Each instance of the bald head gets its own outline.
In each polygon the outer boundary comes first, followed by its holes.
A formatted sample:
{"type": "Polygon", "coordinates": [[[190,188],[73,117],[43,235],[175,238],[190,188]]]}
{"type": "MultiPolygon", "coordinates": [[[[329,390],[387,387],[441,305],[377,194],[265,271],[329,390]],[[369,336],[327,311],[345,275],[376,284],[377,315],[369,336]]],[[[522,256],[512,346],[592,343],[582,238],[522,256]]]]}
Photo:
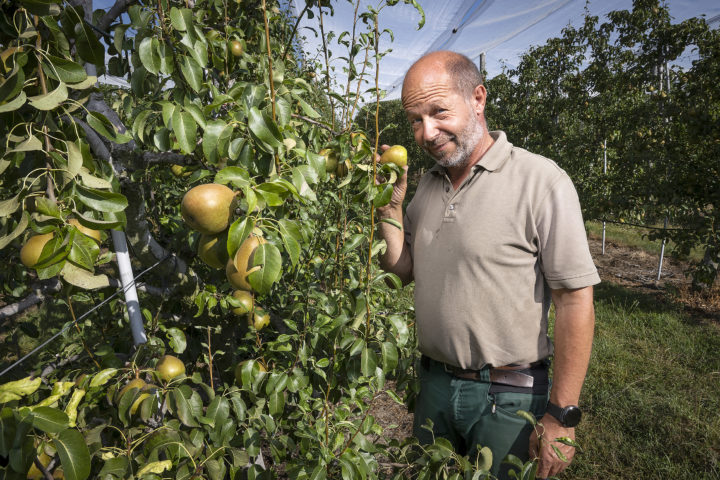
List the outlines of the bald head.
{"type": "Polygon", "coordinates": [[[483,83],[482,75],[477,67],[470,59],[463,55],[452,51],[434,51],[422,57],[411,66],[406,75],[403,84],[403,97],[406,85],[414,79],[421,78],[431,73],[445,72],[449,77],[456,92],[465,98],[472,96],[475,88],[483,83]]]}

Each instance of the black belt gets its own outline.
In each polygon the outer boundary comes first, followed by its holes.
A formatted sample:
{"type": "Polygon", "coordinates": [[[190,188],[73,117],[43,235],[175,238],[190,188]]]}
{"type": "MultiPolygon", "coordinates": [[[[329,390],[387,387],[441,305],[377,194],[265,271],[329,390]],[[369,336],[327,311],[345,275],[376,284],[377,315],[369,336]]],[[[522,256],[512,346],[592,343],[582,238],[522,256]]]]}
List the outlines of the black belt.
{"type": "Polygon", "coordinates": [[[430,363],[434,362],[442,366],[447,373],[455,377],[468,380],[480,381],[488,377],[492,386],[489,393],[513,392],[524,393],[536,393],[541,394],[548,393],[549,379],[546,361],[540,361],[529,364],[511,365],[496,367],[485,367],[481,370],[465,369],[434,360],[422,354],[420,363],[426,370],[430,368],[430,363]],[[482,376],[487,370],[488,376],[482,376]]]}

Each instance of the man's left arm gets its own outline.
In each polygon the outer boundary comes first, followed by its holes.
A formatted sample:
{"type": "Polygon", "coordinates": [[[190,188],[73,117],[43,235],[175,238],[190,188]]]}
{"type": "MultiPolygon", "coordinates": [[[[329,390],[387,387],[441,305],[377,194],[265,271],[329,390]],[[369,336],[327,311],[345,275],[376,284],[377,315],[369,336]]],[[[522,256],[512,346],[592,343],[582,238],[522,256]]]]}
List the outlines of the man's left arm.
{"type": "MultiPolygon", "coordinates": [[[[577,405],[588,367],[592,347],[595,319],[593,301],[593,286],[576,289],[552,289],[552,298],[555,308],[553,379],[550,402],[561,407],[577,405]]],[[[539,459],[537,478],[544,478],[556,475],[568,466],[575,452],[573,448],[553,440],[562,436],[575,440],[575,428],[564,428],[555,417],[546,413],[541,420],[542,425],[538,432],[542,437],[540,442],[535,432],[530,438],[530,456],[539,459]],[[567,457],[568,462],[561,460],[552,449],[551,442],[567,457]]]]}

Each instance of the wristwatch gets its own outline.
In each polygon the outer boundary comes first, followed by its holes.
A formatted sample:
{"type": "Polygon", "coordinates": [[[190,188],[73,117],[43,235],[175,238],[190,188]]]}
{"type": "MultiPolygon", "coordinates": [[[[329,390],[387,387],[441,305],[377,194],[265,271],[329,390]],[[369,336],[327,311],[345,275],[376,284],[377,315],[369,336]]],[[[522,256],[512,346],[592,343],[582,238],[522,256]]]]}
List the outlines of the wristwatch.
{"type": "Polygon", "coordinates": [[[566,428],[571,428],[577,426],[581,419],[582,413],[578,406],[570,405],[563,408],[548,401],[546,412],[554,417],[566,428]]]}

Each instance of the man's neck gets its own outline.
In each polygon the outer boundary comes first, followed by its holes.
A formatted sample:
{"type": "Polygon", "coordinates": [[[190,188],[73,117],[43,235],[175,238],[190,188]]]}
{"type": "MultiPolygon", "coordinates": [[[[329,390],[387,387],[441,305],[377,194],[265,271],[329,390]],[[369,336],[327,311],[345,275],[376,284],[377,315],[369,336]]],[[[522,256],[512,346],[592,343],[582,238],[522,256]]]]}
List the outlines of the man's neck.
{"type": "Polygon", "coordinates": [[[466,165],[453,167],[446,167],[446,170],[450,179],[454,189],[458,189],[462,183],[468,176],[472,170],[472,169],[482,158],[494,143],[495,141],[486,129],[480,142],[477,144],[470,157],[470,161],[466,165]]]}

